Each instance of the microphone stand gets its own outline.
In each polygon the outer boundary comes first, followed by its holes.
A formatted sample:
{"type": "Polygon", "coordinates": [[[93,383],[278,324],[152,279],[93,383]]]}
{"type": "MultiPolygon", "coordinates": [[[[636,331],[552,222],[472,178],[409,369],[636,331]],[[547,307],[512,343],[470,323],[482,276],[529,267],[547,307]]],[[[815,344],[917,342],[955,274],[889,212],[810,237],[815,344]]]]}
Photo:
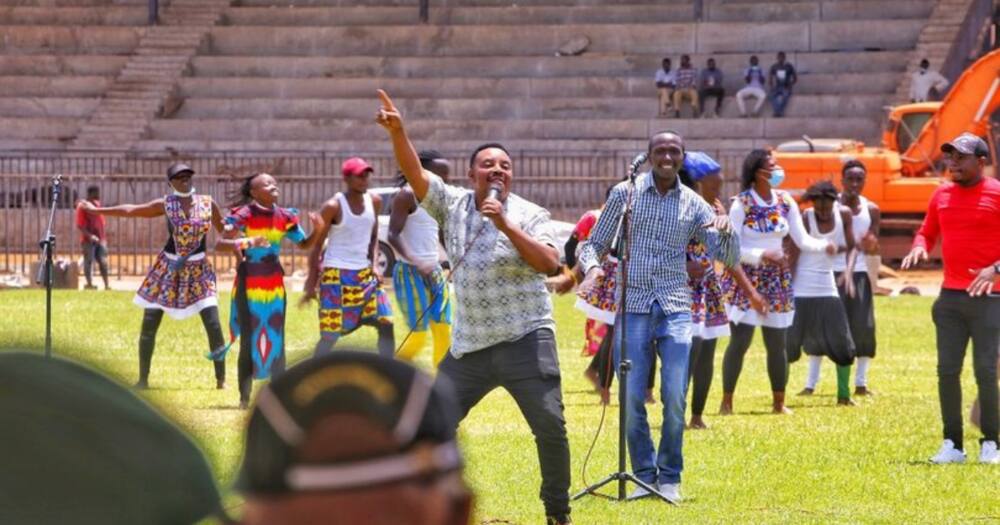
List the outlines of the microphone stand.
{"type": "Polygon", "coordinates": [[[52,351],[52,331],[51,327],[52,315],[52,298],[54,255],[56,237],[53,232],[53,226],[56,207],[61,194],[62,174],[57,174],[52,181],[52,197],[50,205],[50,211],[47,228],[44,236],[39,243],[44,255],[44,261],[39,275],[35,282],[40,283],[44,278],[46,290],[45,353],[45,358],[50,358],[52,351]]]}
{"type": "Polygon", "coordinates": [[[628,265],[630,258],[630,234],[631,216],[635,191],[635,173],[645,158],[640,161],[638,157],[629,167],[628,179],[629,183],[625,206],[619,225],[619,234],[613,243],[617,248],[621,278],[620,282],[621,292],[618,303],[618,314],[620,318],[615,328],[615,333],[620,339],[620,352],[618,369],[619,383],[618,399],[619,403],[618,462],[618,470],[584,489],[572,497],[574,501],[586,495],[591,495],[619,501],[627,501],[626,484],[630,481],[648,491],[651,496],[658,497],[669,504],[675,504],[660,493],[658,489],[644,482],[627,470],[626,461],[627,431],[627,397],[629,374],[632,367],[631,360],[624,358],[627,354],[626,343],[626,317],[625,313],[628,283],[628,265]],[[616,498],[595,491],[614,481],[618,481],[618,493],[616,498]]]}

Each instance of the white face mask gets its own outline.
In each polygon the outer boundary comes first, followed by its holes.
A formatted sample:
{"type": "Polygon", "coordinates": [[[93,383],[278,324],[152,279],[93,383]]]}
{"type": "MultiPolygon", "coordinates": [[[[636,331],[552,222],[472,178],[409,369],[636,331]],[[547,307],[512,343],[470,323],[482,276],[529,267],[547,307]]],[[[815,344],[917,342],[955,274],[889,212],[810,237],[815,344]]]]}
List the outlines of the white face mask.
{"type": "Polygon", "coordinates": [[[195,188],[193,186],[190,191],[185,193],[186,192],[181,192],[175,189],[173,191],[173,195],[184,198],[184,197],[188,197],[192,196],[195,192],[195,188]]]}

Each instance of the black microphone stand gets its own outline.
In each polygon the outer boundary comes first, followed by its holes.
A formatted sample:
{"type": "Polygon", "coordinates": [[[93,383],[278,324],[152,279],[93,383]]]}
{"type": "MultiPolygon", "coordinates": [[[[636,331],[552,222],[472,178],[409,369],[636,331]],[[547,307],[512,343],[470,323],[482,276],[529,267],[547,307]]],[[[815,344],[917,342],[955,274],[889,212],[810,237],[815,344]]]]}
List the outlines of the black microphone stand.
{"type": "Polygon", "coordinates": [[[586,495],[593,495],[619,501],[627,501],[626,484],[630,481],[648,491],[650,495],[657,497],[670,504],[675,504],[661,494],[658,489],[644,482],[627,470],[626,462],[627,428],[627,394],[629,373],[631,369],[631,360],[624,358],[627,354],[626,345],[626,336],[627,332],[625,311],[628,285],[628,265],[630,258],[630,232],[631,216],[635,191],[635,173],[641,162],[633,162],[629,168],[628,178],[629,183],[625,206],[619,225],[619,233],[615,239],[621,272],[620,286],[621,292],[618,303],[619,322],[615,329],[615,333],[620,339],[620,352],[618,369],[619,383],[618,399],[619,403],[618,462],[618,470],[584,489],[571,498],[576,501],[586,495]],[[614,481],[618,481],[618,493],[616,498],[595,491],[614,481]]]}
{"type": "Polygon", "coordinates": [[[51,327],[52,315],[52,298],[54,255],[56,237],[53,232],[53,226],[56,207],[59,201],[61,193],[62,175],[58,174],[52,179],[52,187],[49,219],[45,234],[39,244],[44,256],[44,260],[40,274],[36,280],[38,284],[44,278],[46,290],[46,313],[45,336],[45,357],[50,358],[52,351],[52,331],[51,327]]]}

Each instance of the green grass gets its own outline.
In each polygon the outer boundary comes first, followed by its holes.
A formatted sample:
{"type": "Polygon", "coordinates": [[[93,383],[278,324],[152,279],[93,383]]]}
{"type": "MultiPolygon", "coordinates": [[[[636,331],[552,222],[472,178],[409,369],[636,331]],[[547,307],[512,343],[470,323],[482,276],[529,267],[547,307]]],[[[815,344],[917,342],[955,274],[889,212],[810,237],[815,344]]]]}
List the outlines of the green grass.
{"type": "MultiPolygon", "coordinates": [[[[576,524],[645,524],[694,521],[713,523],[963,523],[1000,521],[997,493],[998,468],[975,465],[932,467],[924,461],[941,443],[935,375],[934,332],[930,317],[931,298],[878,298],[879,354],[870,372],[870,384],[880,395],[853,408],[835,408],[833,364],[825,364],[819,391],[811,398],[790,398],[795,414],[786,418],[766,414],[770,404],[763,349],[758,339],[750,351],[736,397],[736,416],[722,418],[714,415],[720,396],[720,361],[727,340],[720,341],[716,357],[717,373],[707,412],[710,430],[686,432],[683,493],[690,500],[678,509],[650,500],[622,504],[589,497],[573,503],[576,524]]],[[[228,359],[229,388],[216,392],[209,362],[201,356],[207,345],[198,317],[183,322],[163,321],[146,398],[169,415],[200,442],[223,487],[231,484],[242,450],[242,433],[246,413],[237,409],[235,358],[228,359]]],[[[498,389],[479,404],[461,426],[461,441],[468,463],[466,478],[477,494],[476,523],[542,523],[537,457],[531,433],[510,397],[498,389]]],[[[128,384],[136,381],[139,314],[128,293],[55,291],[55,352],[92,364],[128,384]]],[[[572,457],[573,492],[584,486],[581,468],[602,410],[582,375],[588,359],[580,357],[583,318],[567,296],[555,299],[564,393],[572,457]]],[[[0,292],[0,346],[40,349],[43,342],[44,294],[38,291],[0,292]]],[[[587,470],[586,481],[593,482],[616,469],[617,406],[613,404],[587,470]]],[[[287,333],[291,363],[308,357],[317,335],[314,311],[289,308],[287,333]]],[[[801,362],[792,366],[789,392],[801,389],[806,367],[801,362]]],[[[345,340],[374,348],[374,332],[366,330],[345,340]]],[[[977,431],[967,429],[967,448],[972,459],[978,454],[977,431]]],[[[975,394],[970,372],[966,372],[965,400],[975,394]]],[[[650,415],[658,439],[661,404],[650,415]]],[[[427,368],[429,348],[417,362],[427,368]]]]}

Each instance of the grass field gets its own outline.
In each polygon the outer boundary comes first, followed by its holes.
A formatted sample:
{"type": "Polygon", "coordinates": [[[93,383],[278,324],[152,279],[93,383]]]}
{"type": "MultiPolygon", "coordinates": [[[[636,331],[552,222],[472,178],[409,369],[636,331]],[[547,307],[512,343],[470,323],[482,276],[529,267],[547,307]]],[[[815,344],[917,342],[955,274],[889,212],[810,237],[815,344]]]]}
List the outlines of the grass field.
{"type": "MultiPolygon", "coordinates": [[[[789,400],[795,415],[785,417],[769,415],[770,402],[762,347],[758,339],[750,351],[736,397],[736,415],[724,418],[713,416],[721,395],[720,362],[726,340],[719,342],[716,378],[707,413],[710,430],[686,432],[683,492],[688,501],[678,509],[650,500],[622,504],[589,497],[574,503],[573,518],[577,524],[732,523],[1000,523],[1000,468],[976,465],[978,432],[967,429],[966,444],[972,463],[960,466],[933,467],[925,461],[940,444],[930,297],[877,298],[879,353],[870,373],[870,386],[880,394],[852,408],[836,408],[833,364],[825,364],[817,396],[789,400]]],[[[209,362],[202,357],[207,344],[198,317],[182,322],[165,321],[161,328],[147,398],[201,442],[223,488],[231,484],[241,453],[245,412],[237,410],[234,355],[228,361],[228,389],[216,392],[209,362]]],[[[533,438],[510,397],[498,390],[486,398],[461,425],[461,440],[468,463],[466,478],[477,494],[476,523],[543,523],[538,491],[539,477],[533,438]]],[[[129,385],[136,380],[140,311],[132,305],[130,293],[55,291],[55,352],[92,364],[129,385]]],[[[556,298],[556,318],[572,459],[573,492],[616,469],[617,407],[612,406],[585,476],[580,475],[584,458],[601,417],[601,406],[581,374],[588,361],[580,356],[583,319],[568,297],[556,298]]],[[[42,348],[45,298],[42,291],[0,291],[0,348],[42,348]]],[[[287,335],[291,363],[307,357],[317,336],[314,311],[289,308],[287,335]]],[[[806,366],[801,362],[792,367],[789,393],[802,388],[806,366]]],[[[366,330],[345,340],[374,349],[374,331],[366,330]]],[[[975,393],[970,371],[965,373],[965,406],[975,393]]],[[[658,438],[661,404],[652,409],[653,428],[658,438]]],[[[429,348],[418,363],[428,366],[429,348]]],[[[239,496],[229,495],[230,504],[238,506],[239,496]]]]}

